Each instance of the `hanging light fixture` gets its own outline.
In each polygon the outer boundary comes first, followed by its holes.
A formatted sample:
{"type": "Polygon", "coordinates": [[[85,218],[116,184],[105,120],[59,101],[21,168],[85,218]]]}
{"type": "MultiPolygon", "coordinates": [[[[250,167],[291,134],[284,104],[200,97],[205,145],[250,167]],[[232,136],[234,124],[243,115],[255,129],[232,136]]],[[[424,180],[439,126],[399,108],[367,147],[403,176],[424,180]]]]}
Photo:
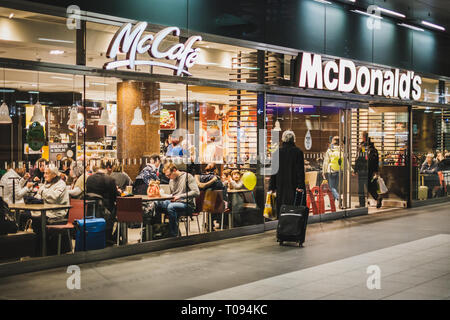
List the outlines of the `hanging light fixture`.
{"type": "Polygon", "coordinates": [[[110,122],[106,106],[106,86],[107,86],[105,82],[105,77],[104,80],[104,98],[105,106],[102,111],[100,119],[98,123],[98,125],[107,125],[105,126],[111,125],[111,122],[110,122]]]}
{"type": "Polygon", "coordinates": [[[98,123],[98,125],[111,125],[108,114],[106,107],[104,108],[103,108],[100,119],[98,123]]]}
{"type": "Polygon", "coordinates": [[[78,120],[77,107],[73,107],[72,109],[71,107],[69,122],[68,120],[67,125],[72,126],[76,126],[78,124],[78,120]]]}
{"type": "Polygon", "coordinates": [[[12,120],[9,115],[9,110],[7,104],[5,103],[6,81],[5,73],[5,69],[3,67],[4,81],[3,100],[3,102],[1,106],[0,107],[0,124],[8,124],[12,123],[12,120]]]}
{"type": "Polygon", "coordinates": [[[138,107],[136,107],[134,111],[134,117],[131,123],[131,125],[145,125],[145,123],[142,117],[142,112],[140,108],[138,107]]]}
{"type": "Polygon", "coordinates": [[[276,120],[274,129],[272,130],[277,131],[281,131],[281,129],[280,122],[277,120],[276,120]]]}
{"type": "Polygon", "coordinates": [[[39,73],[38,71],[37,92],[37,101],[35,105],[34,106],[33,115],[31,119],[31,123],[37,122],[41,123],[46,121],[44,116],[43,114],[42,107],[39,101],[39,93],[40,95],[39,88],[39,73]]]}

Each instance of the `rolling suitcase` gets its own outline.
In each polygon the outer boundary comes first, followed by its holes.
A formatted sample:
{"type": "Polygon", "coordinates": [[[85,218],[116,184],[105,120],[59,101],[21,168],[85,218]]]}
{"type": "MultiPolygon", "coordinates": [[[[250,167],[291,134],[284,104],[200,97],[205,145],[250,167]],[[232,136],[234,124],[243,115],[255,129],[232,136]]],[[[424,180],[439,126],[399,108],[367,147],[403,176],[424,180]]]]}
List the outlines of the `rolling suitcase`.
{"type": "MultiPolygon", "coordinates": [[[[86,218],[86,250],[94,250],[101,249],[105,248],[106,244],[106,239],[105,235],[106,225],[105,219],[101,218],[86,218]]],[[[84,219],[76,220],[75,221],[77,225],[75,251],[83,251],[84,239],[83,231],[84,229],[84,219]]]]}
{"type": "Polygon", "coordinates": [[[421,182],[421,186],[419,186],[418,193],[418,200],[426,200],[428,197],[428,187],[424,185],[424,177],[422,176],[421,182]]]}
{"type": "Polygon", "coordinates": [[[303,246],[303,242],[305,241],[305,237],[306,229],[309,213],[308,207],[302,205],[302,200],[299,206],[295,206],[297,198],[297,193],[296,193],[294,202],[294,206],[286,205],[281,205],[280,212],[277,229],[277,241],[282,246],[284,241],[298,242],[299,246],[303,246]]]}

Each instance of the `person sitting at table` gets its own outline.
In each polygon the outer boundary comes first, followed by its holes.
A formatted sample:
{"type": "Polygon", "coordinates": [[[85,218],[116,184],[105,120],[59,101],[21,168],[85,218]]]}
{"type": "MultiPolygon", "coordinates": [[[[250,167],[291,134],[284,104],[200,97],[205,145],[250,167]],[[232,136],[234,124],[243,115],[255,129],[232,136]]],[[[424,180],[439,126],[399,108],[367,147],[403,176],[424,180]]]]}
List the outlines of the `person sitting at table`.
{"type": "Polygon", "coordinates": [[[113,178],[119,190],[119,192],[124,192],[127,186],[128,186],[132,185],[132,181],[131,179],[126,172],[124,172],[121,164],[116,164],[112,166],[112,172],[110,175],[111,178],[113,178]]]}
{"type": "Polygon", "coordinates": [[[147,189],[151,180],[158,180],[157,171],[155,165],[151,163],[147,163],[143,162],[140,168],[140,171],[138,175],[137,175],[133,184],[133,194],[138,195],[146,195],[147,193],[147,189]]]}
{"type": "Polygon", "coordinates": [[[209,163],[206,167],[203,174],[195,175],[195,178],[198,186],[200,190],[205,190],[209,189],[214,190],[223,190],[224,186],[221,180],[217,174],[217,170],[216,165],[215,163],[209,163]]]}
{"type": "Polygon", "coordinates": [[[161,184],[169,184],[169,180],[164,174],[163,170],[164,166],[161,160],[161,157],[157,154],[152,154],[150,157],[150,163],[153,164],[156,169],[155,174],[156,172],[157,177],[159,180],[161,184]]]}
{"type": "MultiPolygon", "coordinates": [[[[44,204],[51,204],[68,205],[70,204],[69,195],[65,182],[60,177],[59,169],[53,165],[49,165],[44,172],[44,177],[45,183],[41,185],[35,197],[43,200],[44,204]]],[[[67,213],[67,209],[61,209],[59,210],[50,210],[46,211],[47,221],[47,225],[58,224],[65,224],[67,221],[66,217],[67,213]]],[[[32,211],[32,226],[33,230],[37,235],[37,245],[38,253],[40,252],[41,238],[41,213],[32,211]]],[[[63,233],[62,246],[61,252],[66,252],[70,250],[70,244],[68,243],[69,239],[63,233]]],[[[33,182],[28,182],[27,187],[31,193],[33,182]]]]}
{"type": "Polygon", "coordinates": [[[432,153],[428,153],[430,154],[427,154],[425,162],[421,165],[420,173],[425,175],[424,178],[424,183],[428,188],[428,198],[434,197],[433,196],[439,188],[440,186],[439,178],[437,173],[438,169],[438,165],[437,161],[433,160],[434,156],[432,153]]]}
{"type": "Polygon", "coordinates": [[[60,167],[61,173],[64,173],[68,178],[70,175],[70,171],[72,164],[73,160],[70,158],[68,158],[66,157],[61,160],[61,169],[60,167]]]}
{"type": "Polygon", "coordinates": [[[117,196],[121,195],[120,194],[115,182],[114,179],[107,175],[106,163],[103,161],[101,161],[100,166],[94,166],[94,174],[88,177],[86,181],[86,193],[93,193],[102,196],[105,206],[114,217],[117,196]]]}
{"type": "Polygon", "coordinates": [[[45,168],[48,164],[47,160],[43,158],[41,158],[36,161],[36,163],[35,168],[31,174],[33,182],[44,183],[44,174],[45,168]]]}
{"type": "Polygon", "coordinates": [[[171,237],[176,237],[178,234],[178,217],[181,215],[190,215],[195,209],[194,198],[200,195],[199,189],[194,177],[190,173],[179,171],[174,163],[167,163],[163,169],[164,173],[170,180],[169,184],[170,192],[173,196],[173,200],[159,201],[156,204],[156,208],[157,212],[166,212],[169,217],[169,232],[171,237]]]}
{"type": "Polygon", "coordinates": [[[442,152],[440,157],[437,157],[439,161],[438,163],[438,167],[437,171],[446,171],[450,170],[450,153],[446,152],[445,155],[442,155],[442,152]]]}
{"type": "Polygon", "coordinates": [[[438,163],[433,159],[434,155],[432,153],[428,153],[430,154],[427,154],[425,162],[422,165],[420,171],[420,173],[425,174],[433,174],[437,172],[437,167],[438,163]]]}
{"type": "Polygon", "coordinates": [[[85,184],[85,180],[87,179],[87,175],[84,171],[82,166],[80,165],[76,165],[72,167],[70,171],[70,175],[72,179],[72,183],[69,187],[68,191],[71,198],[77,198],[77,199],[81,198],[81,197],[83,193],[85,184]]]}
{"type": "Polygon", "coordinates": [[[222,173],[222,183],[223,183],[225,188],[229,188],[229,182],[231,175],[232,170],[230,169],[224,169],[222,173]]]}
{"type": "Polygon", "coordinates": [[[242,175],[241,175],[240,171],[236,169],[231,172],[231,177],[228,182],[228,185],[229,189],[235,190],[244,188],[243,182],[241,180],[242,175]]]}
{"type": "Polygon", "coordinates": [[[14,183],[15,195],[15,203],[23,203],[23,197],[27,194],[28,190],[26,186],[27,181],[30,177],[30,174],[26,172],[24,168],[16,168],[14,170],[10,164],[8,164],[7,169],[7,171],[0,180],[0,185],[3,186],[3,192],[2,196],[4,201],[9,204],[13,203],[13,185],[14,183]]]}

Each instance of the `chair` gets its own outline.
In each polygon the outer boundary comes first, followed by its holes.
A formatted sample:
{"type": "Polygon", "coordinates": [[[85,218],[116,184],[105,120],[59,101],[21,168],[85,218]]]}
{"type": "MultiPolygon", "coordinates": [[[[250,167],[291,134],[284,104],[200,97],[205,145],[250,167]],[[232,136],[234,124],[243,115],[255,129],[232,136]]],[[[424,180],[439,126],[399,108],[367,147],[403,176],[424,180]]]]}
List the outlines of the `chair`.
{"type": "Polygon", "coordinates": [[[117,229],[117,245],[119,245],[121,223],[125,223],[126,225],[129,223],[141,223],[141,241],[142,243],[143,229],[143,221],[142,202],[142,198],[137,198],[117,197],[117,205],[116,216],[118,224],[117,229]]]}
{"type": "Polygon", "coordinates": [[[438,174],[441,186],[444,192],[444,195],[447,195],[447,184],[445,180],[444,175],[442,171],[438,171],[438,174]]]}
{"type": "MultiPolygon", "coordinates": [[[[74,228],[73,222],[79,219],[83,219],[84,213],[84,201],[77,199],[71,199],[70,202],[71,207],[69,210],[68,218],[68,222],[64,225],[48,225],[46,230],[53,230],[58,232],[58,239],[57,254],[59,255],[61,254],[61,250],[62,232],[67,231],[68,235],[71,240],[70,231],[74,228]]],[[[71,251],[73,250],[72,241],[70,240],[71,251]]]]}
{"type": "MultiPolygon", "coordinates": [[[[180,215],[178,218],[179,222],[183,220],[183,218],[186,220],[182,221],[185,223],[186,235],[187,236],[188,236],[190,228],[190,219],[194,220],[193,219],[193,217],[196,217],[199,233],[201,232],[199,221],[199,217],[200,213],[198,209],[199,207],[200,209],[203,201],[202,194],[200,194],[200,196],[196,198],[195,199],[195,205],[196,209],[191,214],[185,215],[180,215]]],[[[181,231],[179,228],[179,236],[181,236],[181,231]]]]}
{"type": "MultiPolygon", "coordinates": [[[[223,190],[211,190],[210,192],[212,192],[213,196],[211,197],[215,198],[215,201],[214,206],[212,210],[205,210],[205,199],[206,191],[200,191],[203,192],[203,200],[201,208],[201,212],[208,214],[208,228],[210,233],[212,230],[212,220],[211,215],[214,214],[221,214],[221,229],[223,229],[223,223],[224,213],[225,207],[223,197],[223,190]]],[[[230,212],[232,211],[227,211],[230,212]]]]}

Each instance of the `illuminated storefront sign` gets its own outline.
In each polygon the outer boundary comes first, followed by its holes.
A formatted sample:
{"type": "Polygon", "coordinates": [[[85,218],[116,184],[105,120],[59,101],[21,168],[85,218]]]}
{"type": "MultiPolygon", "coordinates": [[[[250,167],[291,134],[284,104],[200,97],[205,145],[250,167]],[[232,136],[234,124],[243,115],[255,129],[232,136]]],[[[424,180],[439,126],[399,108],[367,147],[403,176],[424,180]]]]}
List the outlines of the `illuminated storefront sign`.
{"type": "Polygon", "coordinates": [[[420,76],[411,71],[402,72],[398,69],[388,70],[384,70],[362,66],[356,67],[355,63],[349,60],[341,59],[323,62],[320,55],[308,53],[302,53],[299,57],[300,66],[298,86],[303,88],[335,90],[342,92],[356,92],[364,95],[368,94],[408,100],[410,99],[417,100],[421,97],[421,86],[422,81],[420,76]]]}
{"type": "Polygon", "coordinates": [[[169,35],[180,36],[180,29],[176,27],[168,27],[160,31],[154,35],[150,34],[144,35],[143,34],[147,26],[147,22],[139,22],[133,27],[131,23],[124,24],[116,33],[110,43],[107,53],[107,57],[114,60],[118,54],[126,54],[126,59],[113,61],[109,62],[104,65],[104,69],[113,69],[125,66],[131,70],[137,65],[147,65],[168,68],[174,70],[174,75],[180,76],[181,74],[192,75],[186,70],[194,65],[199,54],[199,48],[193,49],[194,43],[203,39],[199,36],[190,36],[185,43],[177,43],[164,51],[160,51],[161,49],[160,45],[169,35]],[[160,59],[164,58],[176,61],[175,65],[159,61],[149,60],[136,60],[137,54],[144,54],[146,51],[153,59],[160,59]]]}

